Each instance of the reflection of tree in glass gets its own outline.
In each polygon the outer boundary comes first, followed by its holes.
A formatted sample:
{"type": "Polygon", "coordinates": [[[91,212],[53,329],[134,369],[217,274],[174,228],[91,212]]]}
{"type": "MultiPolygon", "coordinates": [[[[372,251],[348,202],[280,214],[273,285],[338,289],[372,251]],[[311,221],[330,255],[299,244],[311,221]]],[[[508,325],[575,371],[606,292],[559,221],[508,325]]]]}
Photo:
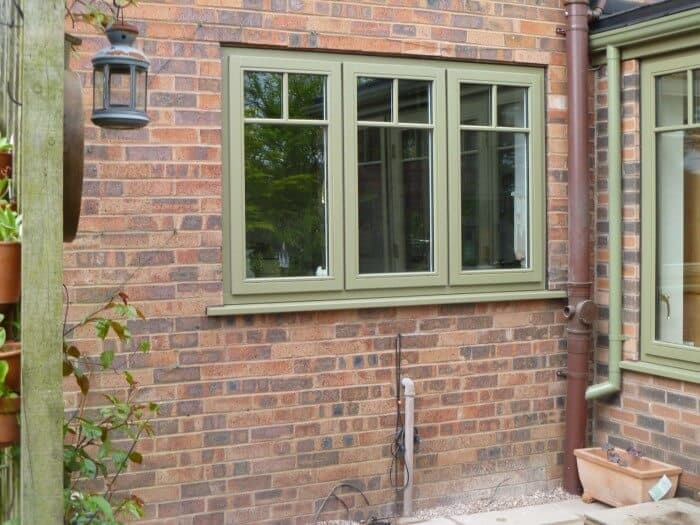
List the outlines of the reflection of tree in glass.
{"type": "Polygon", "coordinates": [[[258,72],[249,71],[244,74],[244,92],[245,116],[251,118],[281,118],[282,96],[282,81],[283,75],[278,73],[258,72]]]}
{"type": "MultiPolygon", "coordinates": [[[[296,125],[281,122],[277,124],[246,123],[245,129],[246,244],[248,265],[247,275],[256,277],[291,276],[314,276],[317,267],[326,267],[325,155],[325,125],[296,125]],[[285,251],[284,264],[280,266],[280,254],[285,251]]],[[[282,118],[281,110],[283,74],[248,71],[245,75],[245,96],[246,118],[282,118]]],[[[325,77],[320,75],[289,74],[289,118],[318,119],[325,117],[325,77]]]]}

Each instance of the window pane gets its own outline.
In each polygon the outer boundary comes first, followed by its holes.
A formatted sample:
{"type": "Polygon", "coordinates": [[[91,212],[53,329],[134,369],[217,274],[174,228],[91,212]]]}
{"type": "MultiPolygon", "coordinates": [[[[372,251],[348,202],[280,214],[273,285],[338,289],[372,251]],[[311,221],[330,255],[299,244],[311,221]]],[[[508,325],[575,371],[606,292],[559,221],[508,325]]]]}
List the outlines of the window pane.
{"type": "Polygon", "coordinates": [[[657,210],[656,219],[657,223],[656,328],[656,339],[666,342],[700,347],[700,234],[700,164],[700,129],[686,132],[681,131],[661,133],[657,137],[657,210]]]}
{"type": "Polygon", "coordinates": [[[252,278],[327,275],[327,248],[326,145],[325,128],[318,126],[293,126],[245,124],[245,189],[246,223],[246,277],[252,278]]]}
{"type": "Polygon", "coordinates": [[[462,265],[463,270],[528,267],[528,197],[527,193],[528,163],[528,138],[526,133],[479,131],[462,131],[461,137],[462,265]]]}
{"type": "Polygon", "coordinates": [[[357,83],[357,118],[361,121],[379,121],[388,122],[392,120],[392,93],[393,79],[359,77],[357,83]]]}
{"type": "Polygon", "coordinates": [[[497,93],[498,108],[497,106],[498,119],[497,126],[506,127],[527,127],[526,113],[527,107],[527,88],[498,86],[497,93]]]}
{"type": "Polygon", "coordinates": [[[281,118],[282,114],[282,85],[283,75],[279,73],[257,72],[248,71],[244,73],[244,89],[245,117],[254,118],[281,118]]]}
{"type": "Polygon", "coordinates": [[[471,84],[461,84],[460,91],[461,89],[461,125],[481,125],[486,126],[491,124],[491,86],[471,84]]]}
{"type": "Polygon", "coordinates": [[[325,103],[326,77],[321,75],[293,74],[289,74],[288,79],[289,101],[289,118],[296,119],[325,119],[325,103]]]}
{"type": "Polygon", "coordinates": [[[431,81],[406,80],[402,79],[398,81],[399,113],[399,121],[407,123],[431,123],[430,102],[431,81]]]}
{"type": "Polygon", "coordinates": [[[432,130],[359,127],[358,132],[358,169],[359,269],[361,274],[432,271],[431,178],[431,152],[432,130]]]}
{"type": "Polygon", "coordinates": [[[113,108],[129,108],[131,105],[131,93],[130,84],[131,72],[129,67],[110,65],[109,90],[109,105],[113,108]]]}
{"type": "Polygon", "coordinates": [[[677,73],[656,77],[656,126],[666,126],[687,124],[687,73],[684,71],[677,73]]]}

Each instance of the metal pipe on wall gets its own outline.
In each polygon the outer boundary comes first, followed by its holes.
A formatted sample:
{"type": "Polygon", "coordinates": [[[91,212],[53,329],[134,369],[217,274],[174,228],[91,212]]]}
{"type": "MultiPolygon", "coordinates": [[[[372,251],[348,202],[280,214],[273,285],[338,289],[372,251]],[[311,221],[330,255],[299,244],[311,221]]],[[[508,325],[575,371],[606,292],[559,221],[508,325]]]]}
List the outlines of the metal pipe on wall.
{"type": "Polygon", "coordinates": [[[407,517],[412,516],[413,510],[412,506],[413,500],[414,468],[414,409],[415,387],[413,381],[409,378],[403,378],[401,382],[404,389],[404,458],[407,479],[403,492],[403,507],[402,516],[407,517]]]}
{"type": "Polygon", "coordinates": [[[588,367],[591,333],[591,308],[595,308],[590,299],[590,231],[589,218],[590,208],[588,158],[588,25],[590,11],[589,0],[564,0],[567,19],[566,46],[568,73],[568,217],[569,224],[568,237],[568,293],[569,299],[567,333],[567,394],[566,425],[564,449],[564,489],[571,493],[580,493],[581,489],[573,449],[585,447],[587,423],[587,409],[585,395],[588,379],[588,367]]]}
{"type": "Polygon", "coordinates": [[[622,269],[622,164],[621,141],[621,103],[620,52],[617,47],[608,46],[606,50],[607,62],[608,106],[607,110],[608,118],[608,221],[609,227],[608,242],[609,264],[609,310],[608,333],[608,381],[591,386],[586,391],[586,399],[591,400],[615,394],[621,390],[621,376],[620,363],[624,338],[622,330],[622,288],[623,284],[622,269]]]}

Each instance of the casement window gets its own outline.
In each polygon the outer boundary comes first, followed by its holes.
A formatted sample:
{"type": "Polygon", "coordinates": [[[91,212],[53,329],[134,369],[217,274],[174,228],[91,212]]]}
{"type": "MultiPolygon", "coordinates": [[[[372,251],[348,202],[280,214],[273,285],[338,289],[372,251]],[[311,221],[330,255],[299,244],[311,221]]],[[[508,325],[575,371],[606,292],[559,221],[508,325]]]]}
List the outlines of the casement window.
{"type": "Polygon", "coordinates": [[[510,298],[544,297],[544,107],[543,70],[538,68],[466,64],[455,62],[245,49],[224,49],[224,305],[213,313],[229,313],[437,303],[510,298]]]}
{"type": "Polygon", "coordinates": [[[650,363],[700,372],[700,206],[700,68],[700,55],[696,52],[648,60],[642,63],[642,263],[641,343],[642,360],[650,363]]]}

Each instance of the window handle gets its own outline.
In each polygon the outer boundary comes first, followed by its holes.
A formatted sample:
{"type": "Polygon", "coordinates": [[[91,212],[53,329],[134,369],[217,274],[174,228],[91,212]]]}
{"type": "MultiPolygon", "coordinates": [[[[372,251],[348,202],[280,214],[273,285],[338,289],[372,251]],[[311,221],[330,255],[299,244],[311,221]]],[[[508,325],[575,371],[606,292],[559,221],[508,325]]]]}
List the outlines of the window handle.
{"type": "Polygon", "coordinates": [[[663,292],[659,294],[660,298],[660,300],[666,304],[667,313],[666,317],[667,321],[671,319],[671,317],[670,294],[665,292],[663,292]]]}

